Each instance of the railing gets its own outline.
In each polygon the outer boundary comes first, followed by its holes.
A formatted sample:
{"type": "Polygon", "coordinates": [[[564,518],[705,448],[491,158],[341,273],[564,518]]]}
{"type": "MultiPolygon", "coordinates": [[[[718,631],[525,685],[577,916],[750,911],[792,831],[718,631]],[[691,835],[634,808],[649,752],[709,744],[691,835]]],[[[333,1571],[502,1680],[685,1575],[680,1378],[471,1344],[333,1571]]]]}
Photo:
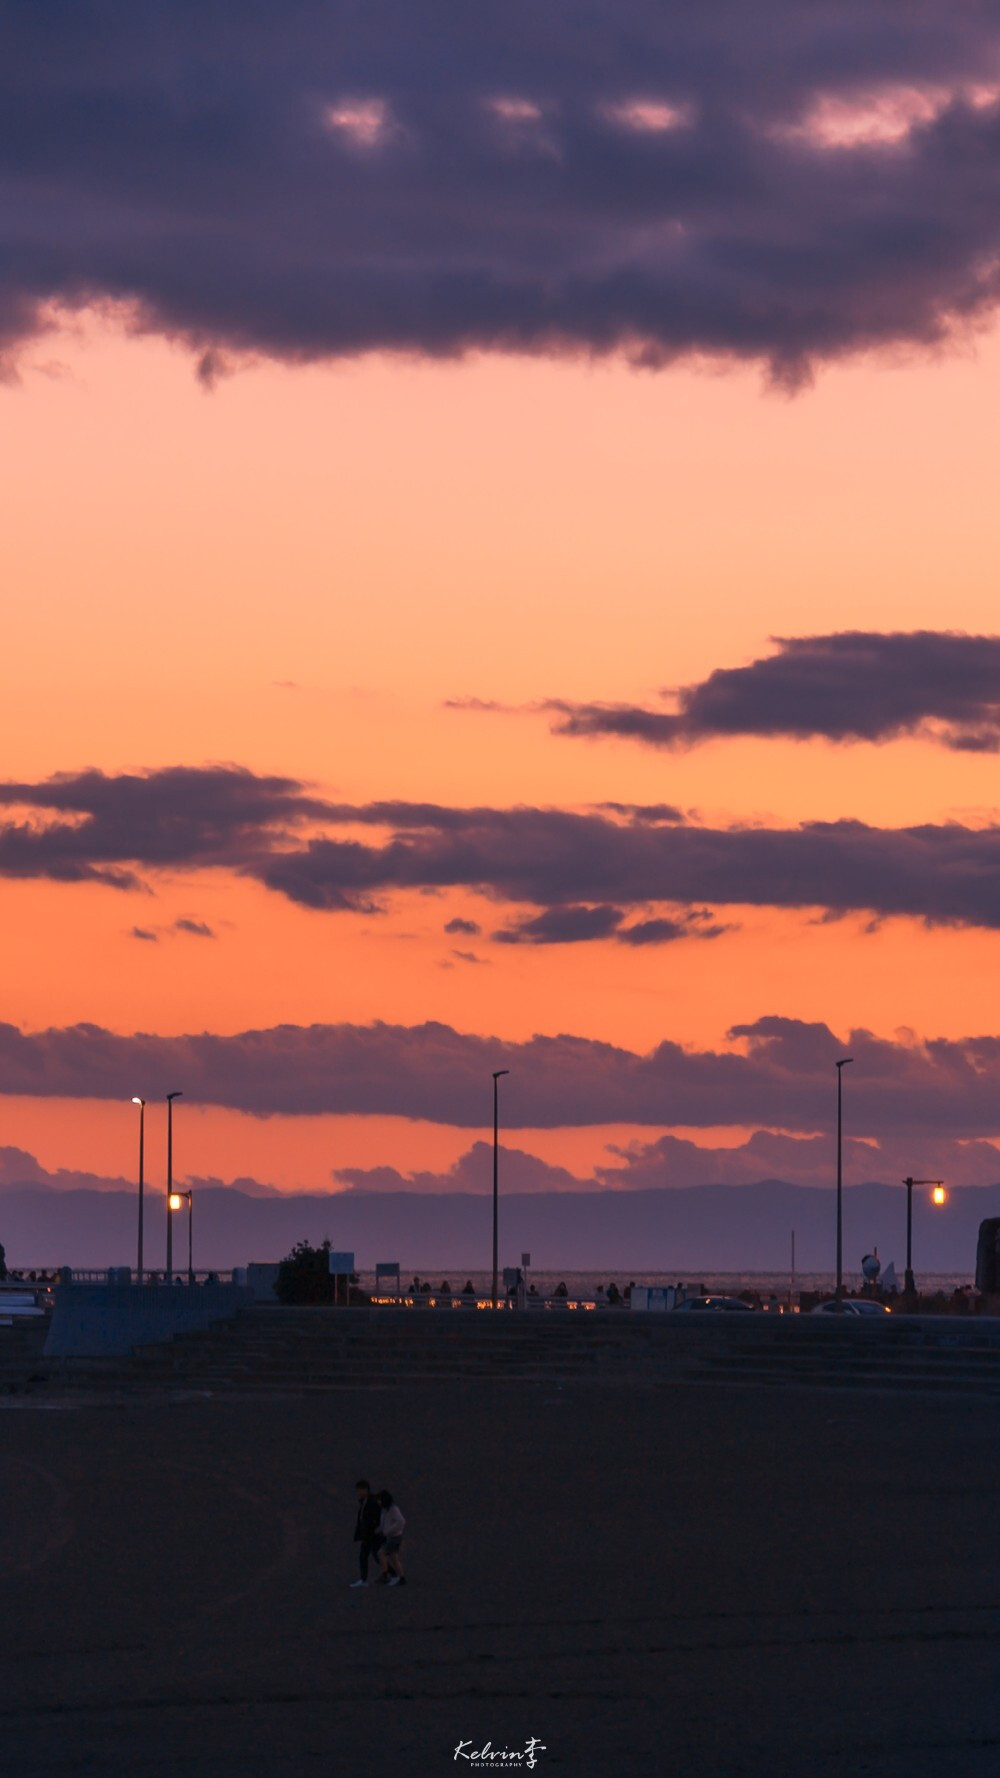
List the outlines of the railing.
{"type": "MultiPolygon", "coordinates": [[[[175,1269],[172,1276],[174,1287],[185,1286],[192,1282],[196,1285],[211,1283],[233,1283],[233,1269],[206,1269],[196,1268],[189,1274],[186,1268],[175,1269]]],[[[141,1279],[134,1271],[129,1281],[150,1286],[162,1286],[170,1282],[169,1276],[162,1270],[144,1269],[141,1279]]],[[[107,1271],[78,1271],[73,1267],[72,1276],[74,1281],[107,1282],[107,1271]]]]}
{"type": "MultiPolygon", "coordinates": [[[[164,1271],[145,1267],[141,1278],[132,1268],[85,1268],[67,1267],[70,1283],[103,1284],[119,1281],[109,1278],[109,1272],[121,1272],[121,1282],[162,1286],[166,1280],[164,1271]]],[[[60,1284],[63,1268],[19,1268],[16,1275],[9,1273],[7,1283],[17,1289],[51,1288],[60,1284]]],[[[208,1269],[196,1268],[190,1275],[196,1285],[208,1282],[231,1283],[233,1278],[233,1270],[208,1269]]],[[[189,1280],[188,1268],[174,1269],[173,1276],[174,1287],[187,1285],[189,1280]]]]}

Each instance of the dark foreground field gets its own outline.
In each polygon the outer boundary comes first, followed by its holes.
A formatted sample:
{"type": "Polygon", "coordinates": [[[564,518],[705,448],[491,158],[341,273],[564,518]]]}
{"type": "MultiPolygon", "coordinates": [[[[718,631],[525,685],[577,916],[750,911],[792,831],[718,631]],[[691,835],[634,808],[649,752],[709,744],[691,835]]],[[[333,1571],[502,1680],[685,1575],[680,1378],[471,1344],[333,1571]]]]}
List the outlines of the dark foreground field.
{"type": "Polygon", "coordinates": [[[5,1504],[0,1562],[0,1768],[13,1774],[170,1775],[420,1775],[471,1771],[453,1752],[460,1740],[514,1750],[537,1737],[539,1773],[697,1772],[703,1778],[775,1775],[993,1778],[1000,1771],[997,1405],[980,1397],[690,1386],[643,1388],[481,1381],[249,1401],[221,1400],[129,1407],[12,1408],[0,1415],[0,1476],[5,1504]],[[409,1588],[353,1592],[353,1483],[360,1472],[395,1490],[409,1519],[409,1588]]]}

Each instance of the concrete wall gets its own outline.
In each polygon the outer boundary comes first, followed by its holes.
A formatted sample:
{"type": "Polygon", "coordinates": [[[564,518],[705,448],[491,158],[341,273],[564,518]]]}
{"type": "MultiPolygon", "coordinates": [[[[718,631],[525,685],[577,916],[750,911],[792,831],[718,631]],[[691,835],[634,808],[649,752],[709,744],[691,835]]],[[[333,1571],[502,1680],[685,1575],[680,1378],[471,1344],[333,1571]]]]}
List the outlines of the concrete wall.
{"type": "Polygon", "coordinates": [[[54,1309],[45,1347],[45,1357],[124,1355],[143,1345],[168,1341],[177,1334],[200,1329],[234,1315],[254,1299],[251,1290],[224,1284],[209,1286],[153,1286],[70,1283],[56,1288],[54,1309]]]}
{"type": "Polygon", "coordinates": [[[257,1300],[277,1302],[274,1287],[277,1282],[279,1263],[260,1263],[250,1262],[247,1267],[247,1283],[257,1300]]]}

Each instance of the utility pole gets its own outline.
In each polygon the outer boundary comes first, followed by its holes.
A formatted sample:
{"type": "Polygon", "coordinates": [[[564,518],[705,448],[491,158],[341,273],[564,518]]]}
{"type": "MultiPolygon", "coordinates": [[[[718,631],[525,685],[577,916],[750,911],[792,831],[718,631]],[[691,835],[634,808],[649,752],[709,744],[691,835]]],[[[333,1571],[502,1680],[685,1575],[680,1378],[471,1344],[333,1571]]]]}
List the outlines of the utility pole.
{"type": "Polygon", "coordinates": [[[144,1114],[146,1101],[138,1096],[133,1096],[132,1103],[140,1107],[139,1126],[138,1183],[138,1229],[137,1252],[137,1281],[141,1285],[143,1281],[144,1253],[144,1114]]]}
{"type": "Polygon", "coordinates": [[[842,1073],[843,1067],[851,1063],[854,1058],[842,1058],[836,1062],[837,1076],[837,1193],[836,1216],[836,1301],[841,1302],[843,1295],[843,1228],[842,1205],[842,1073]]]}
{"type": "Polygon", "coordinates": [[[493,1072],[493,1216],[492,1239],[492,1308],[496,1310],[498,1302],[498,1156],[499,1152],[498,1131],[498,1080],[508,1074],[509,1070],[504,1069],[493,1072]]]}

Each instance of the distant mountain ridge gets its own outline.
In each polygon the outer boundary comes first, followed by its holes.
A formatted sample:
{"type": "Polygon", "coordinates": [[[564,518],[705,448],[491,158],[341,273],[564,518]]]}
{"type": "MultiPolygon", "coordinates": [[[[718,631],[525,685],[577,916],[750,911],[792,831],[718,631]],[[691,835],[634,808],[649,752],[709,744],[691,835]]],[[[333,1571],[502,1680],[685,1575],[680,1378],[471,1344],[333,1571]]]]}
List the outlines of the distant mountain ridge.
{"type": "MultiPolygon", "coordinates": [[[[750,1185],[707,1185],[628,1191],[500,1193],[501,1264],[515,1264],[527,1250],[537,1270],[606,1270],[611,1273],[787,1270],[794,1228],[798,1271],[831,1271],[834,1262],[835,1190],[765,1179],[750,1185]]],[[[491,1259],[491,1201],[488,1194],[403,1192],[251,1195],[235,1186],[203,1185],[194,1192],[195,1266],[219,1268],[282,1257],[298,1239],[330,1239],[334,1246],[355,1251],[358,1267],[370,1270],[378,1260],[398,1260],[405,1271],[483,1269],[491,1259]]],[[[0,1237],[10,1266],[135,1264],[137,1210],[136,1191],[56,1189],[31,1184],[0,1189],[0,1237]]],[[[921,1192],[914,1199],[914,1261],[916,1270],[973,1273],[979,1221],[1000,1211],[1000,1185],[956,1188],[940,1210],[921,1192]]],[[[844,1187],[844,1269],[856,1275],[863,1254],[876,1249],[901,1272],[905,1256],[905,1190],[873,1182],[844,1187]]],[[[161,1190],[147,1194],[145,1250],[147,1264],[163,1267],[166,1218],[161,1190]]],[[[187,1232],[184,1211],[175,1224],[175,1262],[186,1260],[187,1232]]]]}

